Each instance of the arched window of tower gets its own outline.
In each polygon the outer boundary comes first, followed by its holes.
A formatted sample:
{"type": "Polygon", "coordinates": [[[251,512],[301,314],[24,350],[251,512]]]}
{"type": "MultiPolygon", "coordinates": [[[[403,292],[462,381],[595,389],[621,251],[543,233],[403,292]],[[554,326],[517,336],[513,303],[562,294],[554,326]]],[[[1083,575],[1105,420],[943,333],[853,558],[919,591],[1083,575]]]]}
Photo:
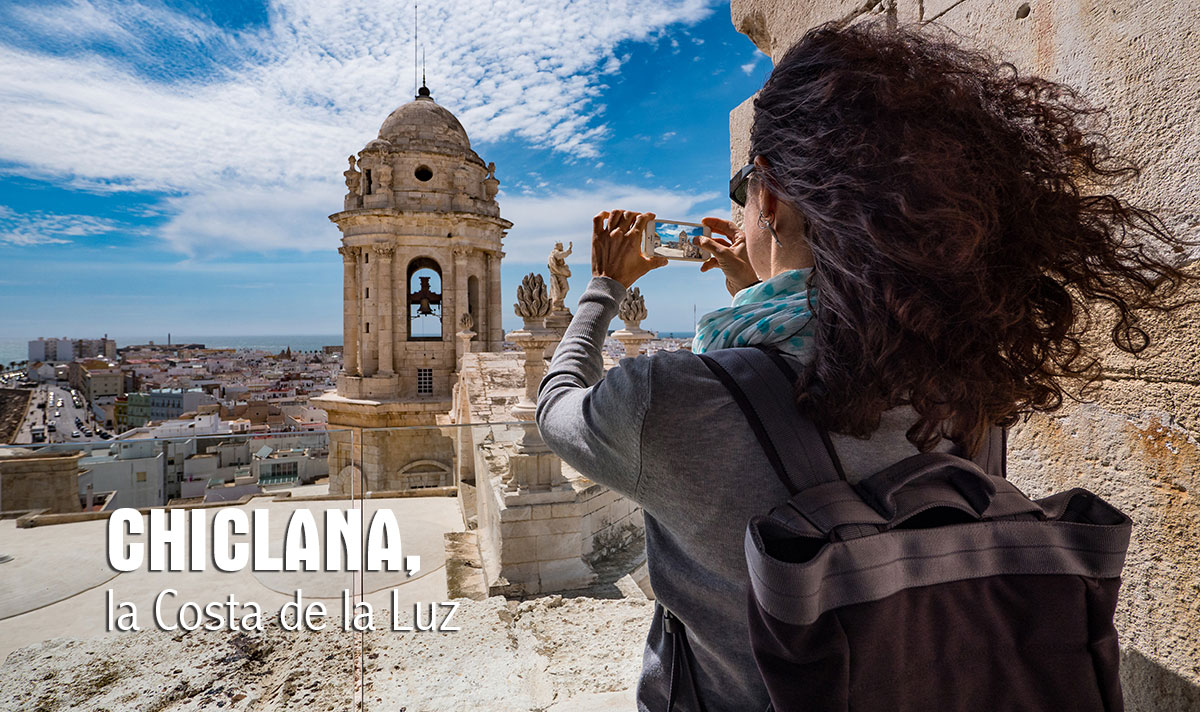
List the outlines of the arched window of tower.
{"type": "Polygon", "coordinates": [[[420,182],[426,182],[432,179],[433,173],[429,167],[425,165],[420,165],[414,170],[414,175],[420,182]]]}
{"type": "Polygon", "coordinates": [[[407,276],[408,340],[443,340],[442,300],[442,273],[439,265],[434,259],[427,257],[418,257],[411,261],[406,269],[407,276]]]}
{"type": "Polygon", "coordinates": [[[472,318],[476,333],[471,340],[478,340],[479,328],[480,323],[477,309],[479,296],[479,280],[477,276],[471,274],[467,281],[467,310],[470,314],[472,318]]]}

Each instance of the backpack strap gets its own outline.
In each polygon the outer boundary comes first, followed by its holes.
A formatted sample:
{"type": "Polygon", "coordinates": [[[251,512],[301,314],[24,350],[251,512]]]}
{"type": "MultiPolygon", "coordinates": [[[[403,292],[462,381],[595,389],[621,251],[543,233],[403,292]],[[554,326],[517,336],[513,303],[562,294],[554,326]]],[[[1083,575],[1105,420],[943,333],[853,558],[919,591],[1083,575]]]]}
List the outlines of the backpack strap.
{"type": "Polygon", "coordinates": [[[784,373],[793,369],[777,354],[771,355],[754,346],[718,350],[698,356],[730,392],[743,412],[780,481],[791,495],[824,483],[845,480],[828,435],[809,419],[799,416],[794,399],[794,380],[784,373]]]}
{"type": "Polygon", "coordinates": [[[659,603],[655,606],[661,611],[662,619],[661,623],[663,634],[671,639],[671,648],[668,698],[666,712],[705,712],[705,706],[700,698],[698,685],[695,676],[692,650],[686,634],[686,630],[679,618],[659,603]]]}

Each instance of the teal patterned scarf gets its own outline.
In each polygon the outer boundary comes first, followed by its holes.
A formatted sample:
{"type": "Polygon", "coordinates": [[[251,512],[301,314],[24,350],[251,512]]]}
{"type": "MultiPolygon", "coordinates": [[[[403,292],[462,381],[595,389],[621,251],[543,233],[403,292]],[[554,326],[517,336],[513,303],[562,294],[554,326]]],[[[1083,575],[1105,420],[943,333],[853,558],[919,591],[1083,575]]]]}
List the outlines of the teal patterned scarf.
{"type": "Polygon", "coordinates": [[[815,290],[810,304],[807,283],[812,267],[785,271],[766,280],[741,290],[734,295],[731,306],[718,309],[700,317],[692,349],[695,354],[723,348],[757,345],[769,345],[795,355],[808,357],[813,340],[812,308],[816,300],[815,290]]]}

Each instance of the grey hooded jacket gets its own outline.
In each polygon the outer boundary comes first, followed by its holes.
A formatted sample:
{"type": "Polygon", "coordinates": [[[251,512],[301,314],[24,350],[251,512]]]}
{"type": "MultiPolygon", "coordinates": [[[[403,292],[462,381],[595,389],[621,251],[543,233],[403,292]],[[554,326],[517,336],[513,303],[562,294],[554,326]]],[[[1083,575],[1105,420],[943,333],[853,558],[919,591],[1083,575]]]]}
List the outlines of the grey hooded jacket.
{"type": "MultiPolygon", "coordinates": [[[[551,449],[582,474],[636,501],[644,510],[649,574],[657,600],[684,623],[695,658],[701,697],[708,712],[758,712],[767,708],[768,698],[751,653],[747,620],[748,577],[742,541],[749,517],[765,513],[788,498],[740,410],[728,392],[697,356],[685,350],[624,359],[604,374],[601,347],[626,288],[608,277],[593,277],[538,389],[537,424],[551,449]]],[[[918,451],[904,436],[916,416],[910,407],[899,407],[883,413],[880,427],[868,441],[831,433],[848,479],[854,482],[918,451]]],[[[669,683],[669,646],[656,615],[648,633],[637,697],[639,711],[665,712],[669,683]]],[[[939,449],[949,450],[953,444],[944,440],[939,449]]]]}

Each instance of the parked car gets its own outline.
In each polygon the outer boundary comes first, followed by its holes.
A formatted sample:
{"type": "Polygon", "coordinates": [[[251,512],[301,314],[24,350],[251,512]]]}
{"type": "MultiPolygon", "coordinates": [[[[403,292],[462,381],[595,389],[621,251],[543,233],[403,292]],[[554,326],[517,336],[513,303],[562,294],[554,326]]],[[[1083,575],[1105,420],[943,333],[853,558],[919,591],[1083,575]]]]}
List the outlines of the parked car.
{"type": "Polygon", "coordinates": [[[80,430],[76,430],[72,432],[71,437],[73,438],[77,438],[81,436],[80,430]]]}

